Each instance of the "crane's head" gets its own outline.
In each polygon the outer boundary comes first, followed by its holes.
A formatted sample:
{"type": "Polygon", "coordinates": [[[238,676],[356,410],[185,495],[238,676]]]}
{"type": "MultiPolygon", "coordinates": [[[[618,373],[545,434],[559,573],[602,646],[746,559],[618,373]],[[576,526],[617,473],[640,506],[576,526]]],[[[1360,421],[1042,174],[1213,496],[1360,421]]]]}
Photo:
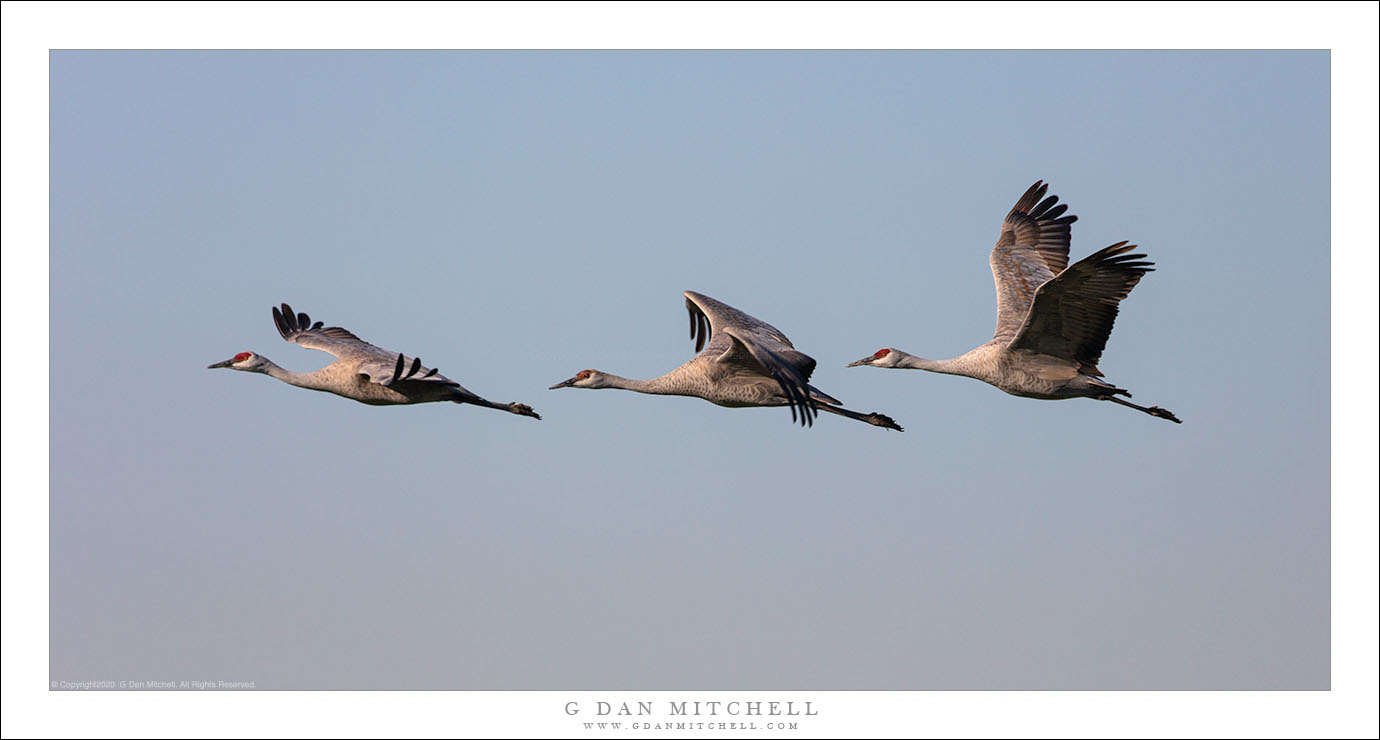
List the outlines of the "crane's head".
{"type": "Polygon", "coordinates": [[[865,365],[879,367],[896,367],[904,354],[891,348],[883,348],[869,356],[848,364],[846,367],[852,367],[865,365]]]}
{"type": "Polygon", "coordinates": [[[243,371],[262,372],[266,364],[266,359],[252,352],[241,352],[230,359],[210,365],[207,369],[226,368],[243,371]]]}
{"type": "Polygon", "coordinates": [[[602,373],[596,370],[590,369],[585,369],[576,374],[575,376],[550,387],[549,390],[559,389],[565,387],[588,388],[594,389],[607,387],[606,376],[602,373]]]}

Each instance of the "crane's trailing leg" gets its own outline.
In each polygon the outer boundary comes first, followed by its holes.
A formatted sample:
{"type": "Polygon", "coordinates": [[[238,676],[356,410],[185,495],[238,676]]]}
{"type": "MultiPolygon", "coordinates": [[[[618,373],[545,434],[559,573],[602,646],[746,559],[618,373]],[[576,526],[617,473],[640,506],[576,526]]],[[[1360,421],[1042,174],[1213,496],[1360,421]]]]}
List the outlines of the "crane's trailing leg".
{"type": "Polygon", "coordinates": [[[531,417],[540,420],[541,416],[534,411],[530,406],[515,402],[506,404],[492,402],[477,396],[469,395],[464,395],[450,400],[456,403],[466,403],[508,412],[519,415],[531,417]]]}
{"type": "Polygon", "coordinates": [[[1183,423],[1173,413],[1157,406],[1145,407],[1111,396],[1106,396],[1099,399],[1109,401],[1141,411],[1150,415],[1169,420],[1175,423],[1183,423]]]}
{"type": "Polygon", "coordinates": [[[540,420],[541,416],[530,407],[524,404],[514,402],[501,407],[506,410],[517,415],[528,416],[540,420]]]}
{"type": "Polygon", "coordinates": [[[816,406],[817,410],[835,414],[885,428],[904,432],[903,428],[896,423],[891,417],[878,413],[863,414],[839,407],[820,403],[816,406]]]}

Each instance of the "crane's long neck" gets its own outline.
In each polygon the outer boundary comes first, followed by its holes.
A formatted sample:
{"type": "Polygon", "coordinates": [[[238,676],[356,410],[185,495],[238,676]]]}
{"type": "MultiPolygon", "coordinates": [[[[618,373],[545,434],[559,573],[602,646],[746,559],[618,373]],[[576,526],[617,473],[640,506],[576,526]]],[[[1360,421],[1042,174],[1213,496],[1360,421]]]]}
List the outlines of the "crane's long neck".
{"type": "Polygon", "coordinates": [[[935,360],[911,356],[903,358],[897,363],[897,367],[909,369],[917,369],[946,374],[962,374],[957,358],[942,360],[935,360]]]}
{"type": "Polygon", "coordinates": [[[257,371],[289,384],[300,387],[317,390],[328,390],[318,372],[310,373],[297,373],[282,368],[266,358],[263,358],[263,365],[257,371]]]}
{"type": "Polygon", "coordinates": [[[605,383],[604,388],[615,388],[650,394],[673,395],[695,395],[690,387],[679,378],[675,372],[655,378],[646,380],[631,379],[606,373],[602,373],[605,383]]]}
{"type": "Polygon", "coordinates": [[[932,360],[905,354],[897,362],[896,367],[910,369],[918,369],[937,373],[968,376],[973,377],[978,369],[975,364],[972,352],[958,357],[944,360],[932,360]]]}

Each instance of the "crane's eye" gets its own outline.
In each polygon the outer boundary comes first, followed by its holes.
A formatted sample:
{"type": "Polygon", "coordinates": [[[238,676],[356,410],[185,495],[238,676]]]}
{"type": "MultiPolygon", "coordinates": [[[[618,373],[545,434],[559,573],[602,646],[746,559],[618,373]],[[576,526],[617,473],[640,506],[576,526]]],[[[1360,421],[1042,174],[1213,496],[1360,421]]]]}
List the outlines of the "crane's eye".
{"type": "Polygon", "coordinates": [[[243,362],[249,359],[252,355],[248,352],[241,352],[234,357],[234,362],[237,363],[243,362]]]}
{"type": "Polygon", "coordinates": [[[592,370],[586,369],[577,374],[576,379],[581,380],[586,379],[590,377],[592,370]]]}
{"type": "Polygon", "coordinates": [[[884,348],[876,352],[872,359],[875,360],[881,359],[887,356],[891,351],[889,348],[884,348]]]}

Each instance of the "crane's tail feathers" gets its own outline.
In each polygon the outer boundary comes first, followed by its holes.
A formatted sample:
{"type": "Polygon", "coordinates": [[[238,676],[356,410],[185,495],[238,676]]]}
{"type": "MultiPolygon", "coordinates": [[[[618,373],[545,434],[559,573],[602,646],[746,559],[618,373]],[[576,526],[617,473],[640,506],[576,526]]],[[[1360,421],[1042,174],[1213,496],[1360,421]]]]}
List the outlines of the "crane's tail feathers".
{"type": "Polygon", "coordinates": [[[841,405],[841,401],[826,394],[813,386],[808,386],[811,399],[818,404],[825,404],[837,406],[841,405]]]}
{"type": "Polygon", "coordinates": [[[820,405],[816,408],[820,410],[888,429],[903,432],[903,428],[887,415],[875,412],[867,414],[856,412],[837,406],[820,405]]]}
{"type": "Polygon", "coordinates": [[[1131,394],[1128,390],[1120,388],[1100,378],[1083,373],[1079,377],[1088,386],[1095,389],[1102,394],[1097,397],[1121,395],[1130,398],[1131,394]]]}

